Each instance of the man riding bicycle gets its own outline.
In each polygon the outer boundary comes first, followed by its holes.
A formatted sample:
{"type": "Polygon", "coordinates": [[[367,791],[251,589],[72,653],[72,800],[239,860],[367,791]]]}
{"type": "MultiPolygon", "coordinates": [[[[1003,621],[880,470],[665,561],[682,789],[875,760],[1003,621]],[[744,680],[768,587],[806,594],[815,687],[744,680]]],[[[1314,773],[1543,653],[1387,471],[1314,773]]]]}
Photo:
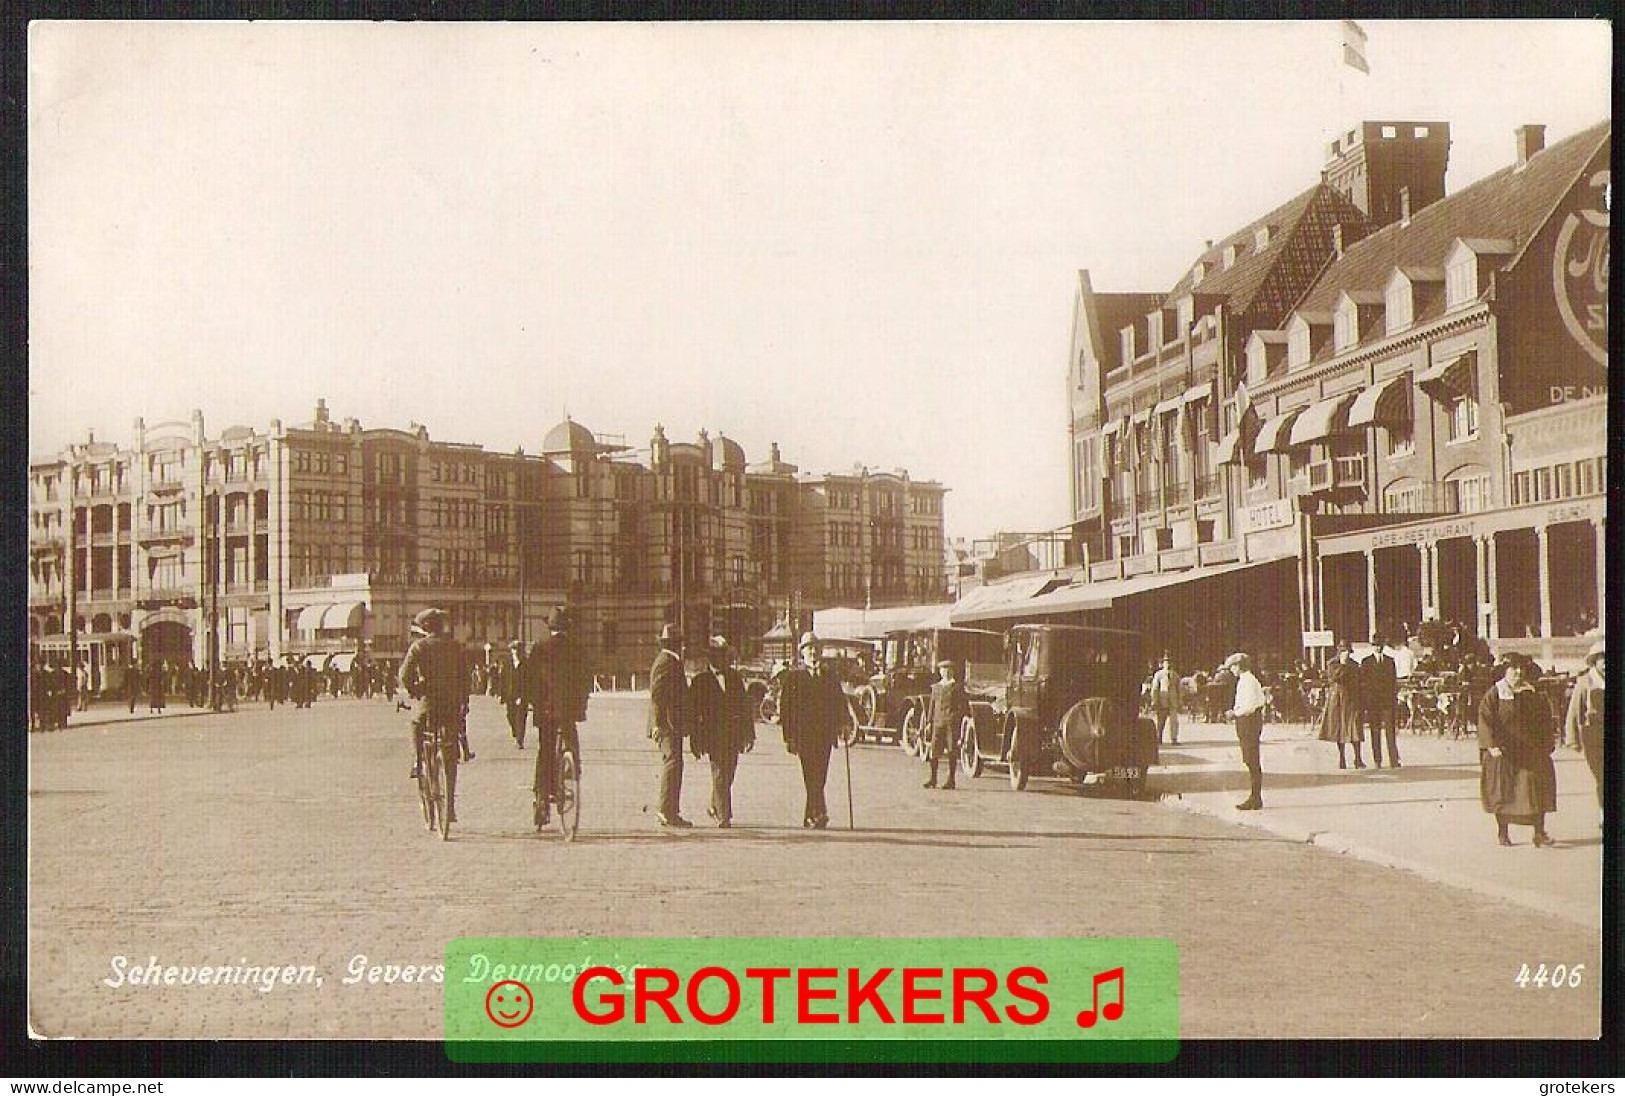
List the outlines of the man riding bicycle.
{"type": "Polygon", "coordinates": [[[436,727],[456,729],[461,744],[468,707],[468,674],[461,645],[446,633],[446,613],[438,608],[429,608],[417,613],[411,630],[420,637],[413,641],[401,665],[399,677],[402,688],[422,704],[413,719],[413,763],[411,779],[420,778],[422,748],[430,731],[436,727]]]}
{"type": "Polygon", "coordinates": [[[585,719],[592,678],[580,645],[568,633],[570,622],[568,610],[561,606],[553,610],[548,619],[549,634],[534,643],[524,665],[525,699],[532,713],[538,733],[538,749],[533,782],[537,826],[545,825],[550,819],[550,803],[555,785],[554,764],[561,734],[567,748],[575,755],[578,774],[580,770],[580,751],[577,724],[585,719]]]}

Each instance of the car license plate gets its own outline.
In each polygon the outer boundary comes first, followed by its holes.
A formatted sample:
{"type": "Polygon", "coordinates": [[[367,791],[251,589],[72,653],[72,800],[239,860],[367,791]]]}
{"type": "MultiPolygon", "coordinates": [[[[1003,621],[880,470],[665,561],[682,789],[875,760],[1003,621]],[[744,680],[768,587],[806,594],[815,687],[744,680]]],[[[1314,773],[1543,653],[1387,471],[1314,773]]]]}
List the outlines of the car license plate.
{"type": "Polygon", "coordinates": [[[1127,780],[1139,779],[1145,772],[1142,768],[1134,766],[1124,767],[1119,766],[1111,769],[1110,774],[1114,779],[1127,780]]]}

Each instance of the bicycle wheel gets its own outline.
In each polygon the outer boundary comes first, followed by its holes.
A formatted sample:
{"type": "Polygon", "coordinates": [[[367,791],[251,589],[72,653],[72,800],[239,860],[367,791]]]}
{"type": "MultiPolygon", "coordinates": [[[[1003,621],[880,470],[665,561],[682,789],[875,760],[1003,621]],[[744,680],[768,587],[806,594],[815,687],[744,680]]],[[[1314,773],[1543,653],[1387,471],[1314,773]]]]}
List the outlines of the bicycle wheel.
{"type": "Polygon", "coordinates": [[[440,802],[440,809],[439,827],[443,841],[448,840],[451,827],[454,820],[455,789],[459,752],[458,740],[455,732],[443,733],[440,739],[440,757],[439,776],[444,795],[440,802]]]}
{"type": "Polygon", "coordinates": [[[575,838],[579,824],[580,798],[580,783],[579,770],[575,754],[568,749],[563,749],[556,757],[556,807],[557,817],[562,833],[568,842],[575,838]]]}
{"type": "Polygon", "coordinates": [[[420,794],[423,800],[425,819],[428,831],[432,832],[439,827],[442,809],[441,764],[439,751],[431,740],[424,749],[421,763],[420,794]]]}

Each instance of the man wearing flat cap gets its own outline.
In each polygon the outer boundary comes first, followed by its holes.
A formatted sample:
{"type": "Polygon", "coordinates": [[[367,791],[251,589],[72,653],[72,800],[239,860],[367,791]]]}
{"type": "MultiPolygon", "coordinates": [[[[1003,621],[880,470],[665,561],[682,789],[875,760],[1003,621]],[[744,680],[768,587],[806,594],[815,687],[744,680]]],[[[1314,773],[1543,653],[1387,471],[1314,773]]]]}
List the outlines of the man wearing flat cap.
{"type": "Polygon", "coordinates": [[[803,825],[811,828],[826,829],[829,820],[825,791],[831,752],[839,739],[851,726],[850,712],[836,669],[821,662],[821,640],[814,633],[808,632],[801,636],[799,645],[800,663],[787,671],[782,689],[781,720],[787,749],[798,758],[802,771],[806,795],[803,825]]]}
{"type": "Polygon", "coordinates": [[[943,790],[955,789],[955,771],[961,723],[969,713],[969,701],[963,686],[957,679],[957,666],[951,659],[937,661],[939,680],[932,686],[928,697],[924,724],[929,737],[928,758],[928,778],[922,787],[936,789],[940,761],[947,760],[947,772],[943,790]]]}
{"type": "Polygon", "coordinates": [[[1260,682],[1251,669],[1250,657],[1238,651],[1226,660],[1225,666],[1236,678],[1235,692],[1228,715],[1234,719],[1240,753],[1249,777],[1249,794],[1246,800],[1236,806],[1238,810],[1257,810],[1262,808],[1261,736],[1265,710],[1268,699],[1260,682]]]}
{"type": "Polygon", "coordinates": [[[677,624],[665,624],[659,635],[660,650],[651,668],[648,734],[658,745],[662,762],[658,793],[657,819],[662,827],[688,828],[693,825],[680,815],[681,786],[683,771],[683,738],[689,733],[688,688],[681,651],[682,639],[677,624]]]}
{"type": "Polygon", "coordinates": [[[733,813],[731,791],[740,753],[753,749],[755,736],[752,707],[741,676],[733,666],[732,650],[725,637],[712,636],[707,647],[708,667],[697,674],[689,685],[689,705],[692,729],[691,748],[695,757],[709,756],[712,792],[709,813],[720,828],[730,828],[733,813]]]}
{"type": "Polygon", "coordinates": [[[1581,750],[1595,779],[1600,825],[1604,801],[1604,766],[1603,759],[1604,737],[1605,644],[1600,637],[1589,649],[1586,656],[1586,668],[1575,682],[1565,720],[1564,733],[1565,742],[1569,747],[1581,750]]]}

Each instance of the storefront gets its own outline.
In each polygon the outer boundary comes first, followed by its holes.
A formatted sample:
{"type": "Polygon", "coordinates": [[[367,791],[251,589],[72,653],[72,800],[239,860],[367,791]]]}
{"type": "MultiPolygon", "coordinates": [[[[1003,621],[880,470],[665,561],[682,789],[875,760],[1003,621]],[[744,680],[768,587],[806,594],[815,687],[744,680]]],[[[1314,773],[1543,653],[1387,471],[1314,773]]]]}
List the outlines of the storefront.
{"type": "Polygon", "coordinates": [[[1546,664],[1578,665],[1590,634],[1597,629],[1606,599],[1604,579],[1606,499],[1597,496],[1551,504],[1529,505],[1316,537],[1318,618],[1341,638],[1365,640],[1380,632],[1389,638],[1431,620],[1460,625],[1465,632],[1485,638],[1497,652],[1520,651],[1546,664]]]}

